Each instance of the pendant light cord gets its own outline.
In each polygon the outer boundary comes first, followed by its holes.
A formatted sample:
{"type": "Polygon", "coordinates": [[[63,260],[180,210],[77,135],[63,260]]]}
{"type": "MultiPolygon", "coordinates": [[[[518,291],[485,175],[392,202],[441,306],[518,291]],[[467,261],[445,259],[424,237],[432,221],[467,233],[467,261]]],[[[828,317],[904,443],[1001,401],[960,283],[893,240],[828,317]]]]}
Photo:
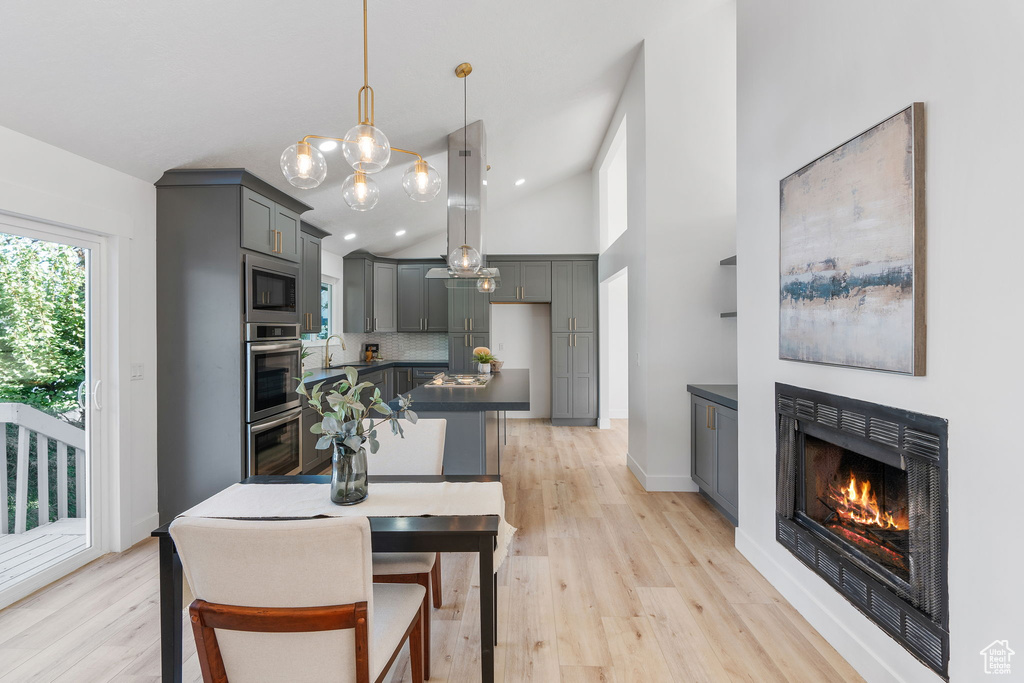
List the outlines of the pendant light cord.
{"type": "Polygon", "coordinates": [[[463,154],[464,162],[464,244],[468,244],[468,158],[469,154],[468,141],[468,75],[463,79],[464,83],[464,150],[463,154]]]}

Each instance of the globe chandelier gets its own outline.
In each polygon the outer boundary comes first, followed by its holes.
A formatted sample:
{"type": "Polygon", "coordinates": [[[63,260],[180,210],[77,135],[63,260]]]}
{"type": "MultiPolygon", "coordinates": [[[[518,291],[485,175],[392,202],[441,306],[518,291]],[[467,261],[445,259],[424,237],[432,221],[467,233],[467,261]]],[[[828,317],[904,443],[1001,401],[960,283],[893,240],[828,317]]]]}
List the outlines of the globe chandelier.
{"type": "Polygon", "coordinates": [[[359,211],[368,211],[376,205],[379,199],[379,188],[371,176],[383,170],[389,163],[392,151],[417,157],[403,176],[402,186],[413,201],[426,202],[437,196],[441,187],[441,178],[437,170],[428,164],[419,153],[391,146],[385,134],[375,126],[375,99],[373,90],[368,81],[367,16],[367,0],[363,0],[363,32],[364,84],[358,92],[358,122],[341,138],[319,135],[307,135],[284,150],[280,160],[282,172],[292,186],[302,189],[313,189],[323,182],[327,174],[327,165],[323,153],[308,141],[312,139],[336,141],[340,144],[344,158],[355,171],[342,183],[342,195],[349,207],[359,211]]]}

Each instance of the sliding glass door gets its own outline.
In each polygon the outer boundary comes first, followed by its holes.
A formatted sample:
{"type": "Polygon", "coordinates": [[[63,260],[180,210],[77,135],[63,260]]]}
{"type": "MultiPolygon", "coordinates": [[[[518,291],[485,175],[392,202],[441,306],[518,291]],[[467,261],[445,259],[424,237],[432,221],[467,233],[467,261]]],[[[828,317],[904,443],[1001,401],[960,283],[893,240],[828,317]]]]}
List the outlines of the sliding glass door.
{"type": "Polygon", "coordinates": [[[100,385],[91,356],[94,274],[100,242],[0,216],[0,435],[3,445],[0,481],[0,608],[91,559],[96,527],[94,497],[94,412],[101,407],[100,385]]]}

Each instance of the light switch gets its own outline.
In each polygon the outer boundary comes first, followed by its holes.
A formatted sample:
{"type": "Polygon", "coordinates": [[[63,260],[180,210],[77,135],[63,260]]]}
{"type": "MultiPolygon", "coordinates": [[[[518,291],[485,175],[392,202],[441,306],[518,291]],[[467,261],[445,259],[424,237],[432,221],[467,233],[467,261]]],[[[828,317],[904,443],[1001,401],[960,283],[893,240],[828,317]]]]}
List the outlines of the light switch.
{"type": "Polygon", "coordinates": [[[144,364],[140,363],[132,363],[130,366],[130,380],[133,381],[142,380],[144,377],[144,364]]]}
{"type": "Polygon", "coordinates": [[[636,354],[636,358],[635,362],[637,366],[640,366],[640,354],[638,351],[636,354]]]}
{"type": "Polygon", "coordinates": [[[499,352],[504,350],[504,343],[499,342],[498,347],[499,352]]]}

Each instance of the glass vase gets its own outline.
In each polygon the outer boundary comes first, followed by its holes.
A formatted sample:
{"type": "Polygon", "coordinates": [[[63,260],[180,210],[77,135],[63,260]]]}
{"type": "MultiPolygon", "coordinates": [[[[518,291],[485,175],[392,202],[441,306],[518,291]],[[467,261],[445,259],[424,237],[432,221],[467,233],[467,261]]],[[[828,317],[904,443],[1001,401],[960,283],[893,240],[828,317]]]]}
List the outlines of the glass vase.
{"type": "Polygon", "coordinates": [[[367,462],[365,449],[361,448],[356,451],[346,446],[339,440],[335,440],[333,444],[331,488],[331,499],[333,503],[341,505],[352,505],[360,503],[368,497],[367,468],[367,462]]]}

